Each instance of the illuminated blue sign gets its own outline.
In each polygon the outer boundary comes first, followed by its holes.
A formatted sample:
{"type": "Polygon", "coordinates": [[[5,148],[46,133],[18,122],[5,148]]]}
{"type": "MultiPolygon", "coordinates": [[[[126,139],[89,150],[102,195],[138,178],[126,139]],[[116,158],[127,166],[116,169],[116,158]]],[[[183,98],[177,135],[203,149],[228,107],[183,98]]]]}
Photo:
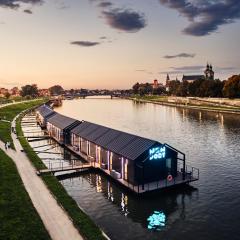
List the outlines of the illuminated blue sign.
{"type": "Polygon", "coordinates": [[[148,217],[147,221],[149,222],[148,225],[148,229],[151,230],[158,230],[158,231],[162,229],[164,226],[165,228],[166,222],[166,215],[161,211],[154,211],[154,213],[149,217],[148,217]]]}
{"type": "Polygon", "coordinates": [[[152,160],[156,160],[165,158],[166,152],[166,148],[165,146],[163,147],[156,147],[149,150],[149,159],[152,160]]]}

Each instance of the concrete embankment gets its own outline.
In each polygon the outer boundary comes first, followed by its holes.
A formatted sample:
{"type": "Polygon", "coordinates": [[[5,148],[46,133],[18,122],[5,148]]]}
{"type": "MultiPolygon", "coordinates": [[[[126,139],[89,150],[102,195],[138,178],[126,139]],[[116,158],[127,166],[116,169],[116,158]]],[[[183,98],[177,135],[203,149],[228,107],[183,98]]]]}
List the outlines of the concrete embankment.
{"type": "Polygon", "coordinates": [[[159,99],[154,99],[134,98],[128,98],[131,100],[138,102],[155,104],[168,106],[173,107],[177,107],[186,109],[190,109],[206,111],[221,113],[236,114],[240,115],[240,100],[233,101],[229,100],[228,104],[224,103],[219,103],[217,100],[212,102],[211,101],[198,98],[167,98],[163,100],[159,99]],[[231,106],[230,104],[231,101],[231,106]]]}

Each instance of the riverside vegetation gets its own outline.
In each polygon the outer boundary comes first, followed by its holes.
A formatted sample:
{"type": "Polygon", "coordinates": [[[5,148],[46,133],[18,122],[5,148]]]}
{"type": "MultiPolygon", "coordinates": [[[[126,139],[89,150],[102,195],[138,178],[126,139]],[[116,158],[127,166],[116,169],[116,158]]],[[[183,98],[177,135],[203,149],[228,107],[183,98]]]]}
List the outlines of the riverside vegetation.
{"type": "Polygon", "coordinates": [[[29,101],[21,103],[18,103],[6,106],[0,108],[0,140],[2,140],[4,142],[10,142],[11,145],[10,145],[14,150],[14,147],[11,136],[11,123],[12,121],[15,117],[17,115],[21,112],[25,110],[39,105],[45,102],[47,100],[42,99],[38,99],[38,100],[29,101]]]}
{"type": "Polygon", "coordinates": [[[0,215],[0,239],[8,239],[41,240],[46,240],[51,239],[40,218],[34,207],[28,194],[25,189],[22,181],[19,175],[16,167],[12,159],[7,156],[1,149],[0,152],[0,215]]]}

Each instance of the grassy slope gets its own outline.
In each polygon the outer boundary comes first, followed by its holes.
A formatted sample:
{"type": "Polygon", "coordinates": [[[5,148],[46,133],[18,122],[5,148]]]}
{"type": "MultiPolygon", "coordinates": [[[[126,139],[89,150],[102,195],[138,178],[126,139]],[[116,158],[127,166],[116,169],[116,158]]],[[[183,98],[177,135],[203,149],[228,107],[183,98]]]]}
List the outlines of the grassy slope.
{"type": "MultiPolygon", "coordinates": [[[[43,175],[42,178],[49,189],[56,198],[57,202],[64,208],[72,220],[74,224],[79,231],[84,237],[85,239],[92,240],[103,240],[106,238],[102,235],[101,231],[94,223],[78,206],[74,199],[70,196],[68,194],[64,188],[59,182],[55,176],[51,175],[43,175]]],[[[33,152],[31,147],[25,138],[19,138],[21,144],[27,155],[37,170],[46,168],[45,166],[35,152],[33,152]]],[[[23,136],[20,121],[19,119],[17,122],[16,128],[18,136],[23,136]]]]}
{"type": "Polygon", "coordinates": [[[48,233],[45,229],[43,224],[30,199],[26,191],[13,161],[0,149],[0,239],[17,239],[31,240],[50,239],[48,233]]]}
{"type": "MultiPolygon", "coordinates": [[[[46,101],[42,100],[37,100],[35,101],[30,101],[28,102],[11,105],[0,108],[0,119],[4,119],[10,121],[12,121],[16,115],[25,110],[32,107],[36,106],[46,101]]],[[[5,142],[10,141],[12,149],[14,146],[11,137],[11,124],[7,122],[0,121],[0,140],[4,141],[5,142]]]]}
{"type": "MultiPolygon", "coordinates": [[[[11,148],[15,148],[14,147],[11,136],[11,123],[7,122],[0,122],[0,138],[3,142],[7,142],[7,141],[11,143],[11,148]]],[[[1,112],[1,108],[0,110],[1,112]]]]}

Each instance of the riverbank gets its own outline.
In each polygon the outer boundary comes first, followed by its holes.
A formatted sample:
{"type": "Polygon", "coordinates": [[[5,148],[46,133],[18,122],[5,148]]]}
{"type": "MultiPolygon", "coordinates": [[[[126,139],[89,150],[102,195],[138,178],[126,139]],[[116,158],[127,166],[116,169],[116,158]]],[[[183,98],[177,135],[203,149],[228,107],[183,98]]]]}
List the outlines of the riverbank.
{"type": "MultiPolygon", "coordinates": [[[[102,240],[107,239],[103,235],[102,231],[97,227],[94,223],[79,207],[73,198],[69,196],[63,186],[59,183],[58,179],[54,176],[49,174],[50,175],[45,175],[41,178],[49,190],[53,195],[60,206],[66,211],[68,215],[71,219],[74,225],[82,235],[83,235],[84,239],[95,240],[102,240]]],[[[21,126],[21,118],[18,118],[16,124],[17,135],[19,136],[19,141],[27,156],[30,160],[34,166],[36,170],[44,169],[46,167],[38,156],[33,150],[25,138],[21,137],[23,133],[21,126]]]]}
{"type": "Polygon", "coordinates": [[[127,99],[142,103],[151,103],[155,104],[168,106],[173,107],[177,107],[187,109],[193,109],[198,110],[209,111],[219,113],[223,113],[236,114],[240,115],[240,99],[235,105],[233,104],[231,105],[229,101],[232,101],[230,100],[225,103],[223,98],[222,102],[220,101],[211,101],[210,99],[198,98],[189,98],[161,96],[132,96],[134,97],[130,97],[127,99]]]}
{"type": "Polygon", "coordinates": [[[0,105],[0,140],[2,140],[4,142],[10,142],[11,145],[9,146],[13,149],[14,149],[14,145],[11,136],[11,123],[15,116],[19,114],[21,112],[25,110],[39,105],[44,103],[47,100],[42,99],[38,99],[36,100],[31,100],[20,102],[9,103],[4,105],[0,105]]]}
{"type": "Polygon", "coordinates": [[[0,209],[1,214],[0,215],[0,239],[23,239],[27,240],[38,239],[46,240],[51,239],[47,231],[44,226],[42,221],[35,209],[19,175],[16,166],[11,158],[9,158],[0,148],[0,190],[1,194],[0,209]]]}

